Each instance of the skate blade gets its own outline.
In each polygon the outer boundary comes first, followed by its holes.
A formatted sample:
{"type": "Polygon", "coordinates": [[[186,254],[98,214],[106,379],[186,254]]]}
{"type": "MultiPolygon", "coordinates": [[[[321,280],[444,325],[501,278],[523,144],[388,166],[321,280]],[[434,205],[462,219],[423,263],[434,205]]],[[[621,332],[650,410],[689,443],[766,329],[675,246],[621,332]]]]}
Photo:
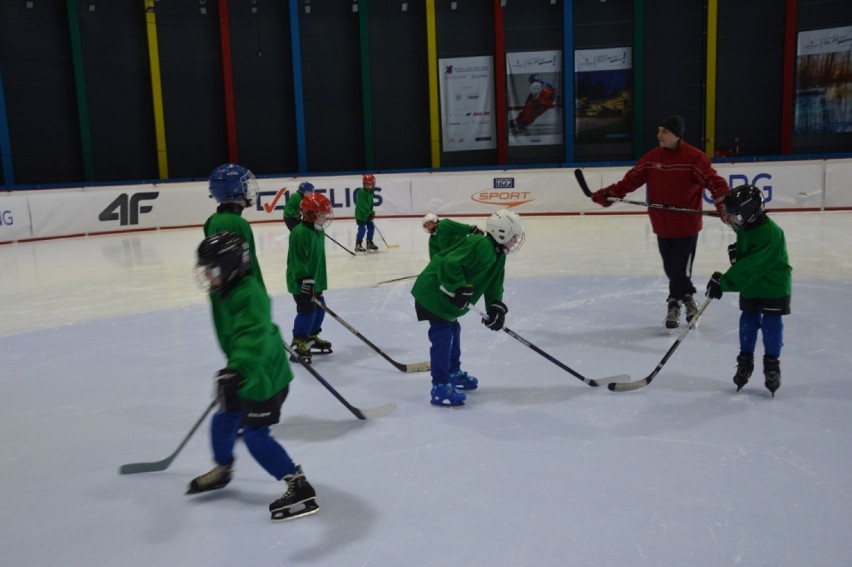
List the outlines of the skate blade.
{"type": "Polygon", "coordinates": [[[292,520],[298,518],[316,513],[320,508],[314,499],[311,499],[304,502],[302,507],[298,510],[292,510],[296,505],[283,509],[275,511],[271,513],[271,520],[274,522],[280,522],[292,520]]]}

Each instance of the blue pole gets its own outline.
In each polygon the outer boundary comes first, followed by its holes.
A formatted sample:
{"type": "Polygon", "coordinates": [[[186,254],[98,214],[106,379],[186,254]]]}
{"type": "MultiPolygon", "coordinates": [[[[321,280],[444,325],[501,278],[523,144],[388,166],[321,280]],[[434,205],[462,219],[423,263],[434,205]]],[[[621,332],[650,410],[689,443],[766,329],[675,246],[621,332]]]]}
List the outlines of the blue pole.
{"type": "Polygon", "coordinates": [[[11,156],[11,145],[9,132],[8,117],[6,108],[2,76],[2,72],[0,72],[0,163],[3,174],[3,185],[10,186],[15,184],[13,168],[11,156]]]}
{"type": "Polygon", "coordinates": [[[299,28],[299,0],[290,0],[290,22],[294,96],[296,127],[296,134],[298,170],[301,174],[307,172],[307,159],[306,134],[304,112],[304,106],[301,46],[299,28]]]}

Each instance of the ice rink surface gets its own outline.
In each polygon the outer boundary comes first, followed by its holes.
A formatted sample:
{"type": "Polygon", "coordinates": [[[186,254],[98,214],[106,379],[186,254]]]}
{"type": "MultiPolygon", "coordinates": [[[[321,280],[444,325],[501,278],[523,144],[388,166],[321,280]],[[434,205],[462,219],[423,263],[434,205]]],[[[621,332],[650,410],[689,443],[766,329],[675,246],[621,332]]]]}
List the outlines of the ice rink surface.
{"type": "MultiPolygon", "coordinates": [[[[764,388],[759,362],[751,383],[738,395],[731,380],[738,350],[736,294],[713,303],[649,387],[621,394],[590,387],[506,333],[488,331],[472,313],[462,319],[463,367],[481,382],[461,410],[429,406],[429,375],[401,373],[329,316],[322,334],[334,343],[334,355],[316,359],[314,367],[354,405],[365,408],[394,401],[398,411],[383,418],[360,422],[307,372],[298,367],[281,423],[272,429],[317,489],[320,513],[291,522],[271,523],[266,506],[285,490],[238,445],[235,480],[221,492],[185,497],[188,481],[212,467],[206,422],[165,472],[119,476],[122,463],[162,460],[174,450],[212,398],[212,375],[224,364],[212,332],[206,297],[194,284],[192,268],[201,228],[35,242],[0,246],[0,439],[0,546],[3,566],[305,565],[318,566],[848,566],[852,560],[852,347],[852,213],[785,213],[772,216],[785,229],[794,273],[793,314],[784,318],[783,383],[774,400],[764,388]]],[[[649,221],[640,215],[526,218],[527,238],[522,250],[507,259],[507,327],[586,377],[648,376],[679,335],[662,328],[667,288],[649,221]]],[[[426,263],[427,238],[416,219],[377,219],[391,248],[366,257],[355,258],[328,240],[329,307],[398,362],[428,361],[427,325],[415,320],[409,280],[373,287],[375,281],[417,274],[426,263]]],[[[278,323],[289,341],[295,309],[285,289],[286,228],[278,224],[255,225],[258,252],[278,323]]],[[[693,280],[702,291],[713,270],[725,270],[732,232],[715,219],[705,219],[693,280]]],[[[337,220],[328,234],[352,249],[355,221],[337,220]]]]}

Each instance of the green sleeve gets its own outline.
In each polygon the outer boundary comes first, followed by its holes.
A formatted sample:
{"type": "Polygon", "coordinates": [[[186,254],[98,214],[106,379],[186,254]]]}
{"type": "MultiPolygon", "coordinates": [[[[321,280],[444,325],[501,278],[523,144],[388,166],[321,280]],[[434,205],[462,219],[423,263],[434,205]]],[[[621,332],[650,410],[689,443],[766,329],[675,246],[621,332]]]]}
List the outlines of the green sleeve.
{"type": "Polygon", "coordinates": [[[284,218],[298,218],[300,215],[300,204],[302,200],[302,195],[297,191],[293,191],[290,195],[286,202],[283,215],[284,218]]]}

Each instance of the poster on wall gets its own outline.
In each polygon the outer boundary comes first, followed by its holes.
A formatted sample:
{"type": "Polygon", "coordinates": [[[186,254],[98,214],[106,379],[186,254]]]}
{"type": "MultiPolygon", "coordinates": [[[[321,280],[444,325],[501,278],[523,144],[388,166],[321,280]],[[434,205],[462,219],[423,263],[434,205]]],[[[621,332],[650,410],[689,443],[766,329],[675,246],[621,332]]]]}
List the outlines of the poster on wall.
{"type": "Polygon", "coordinates": [[[795,108],[795,134],[819,134],[852,132],[852,26],[843,27],[802,32],[798,33],[797,64],[797,78],[795,108]]]}
{"type": "Polygon", "coordinates": [[[563,110],[559,89],[562,84],[562,51],[513,52],[506,55],[507,79],[508,142],[510,146],[529,145],[550,145],[563,143],[563,110]]]}
{"type": "Polygon", "coordinates": [[[630,142],[632,138],[632,102],[633,88],[632,65],[632,49],[628,46],[615,48],[580,50],[575,51],[575,143],[597,143],[630,142]]]}
{"type": "Polygon", "coordinates": [[[494,117],[493,60],[490,55],[477,57],[451,58],[438,60],[441,71],[439,75],[440,80],[442,133],[443,151],[447,152],[491,149],[496,148],[496,129],[494,117]]]}

